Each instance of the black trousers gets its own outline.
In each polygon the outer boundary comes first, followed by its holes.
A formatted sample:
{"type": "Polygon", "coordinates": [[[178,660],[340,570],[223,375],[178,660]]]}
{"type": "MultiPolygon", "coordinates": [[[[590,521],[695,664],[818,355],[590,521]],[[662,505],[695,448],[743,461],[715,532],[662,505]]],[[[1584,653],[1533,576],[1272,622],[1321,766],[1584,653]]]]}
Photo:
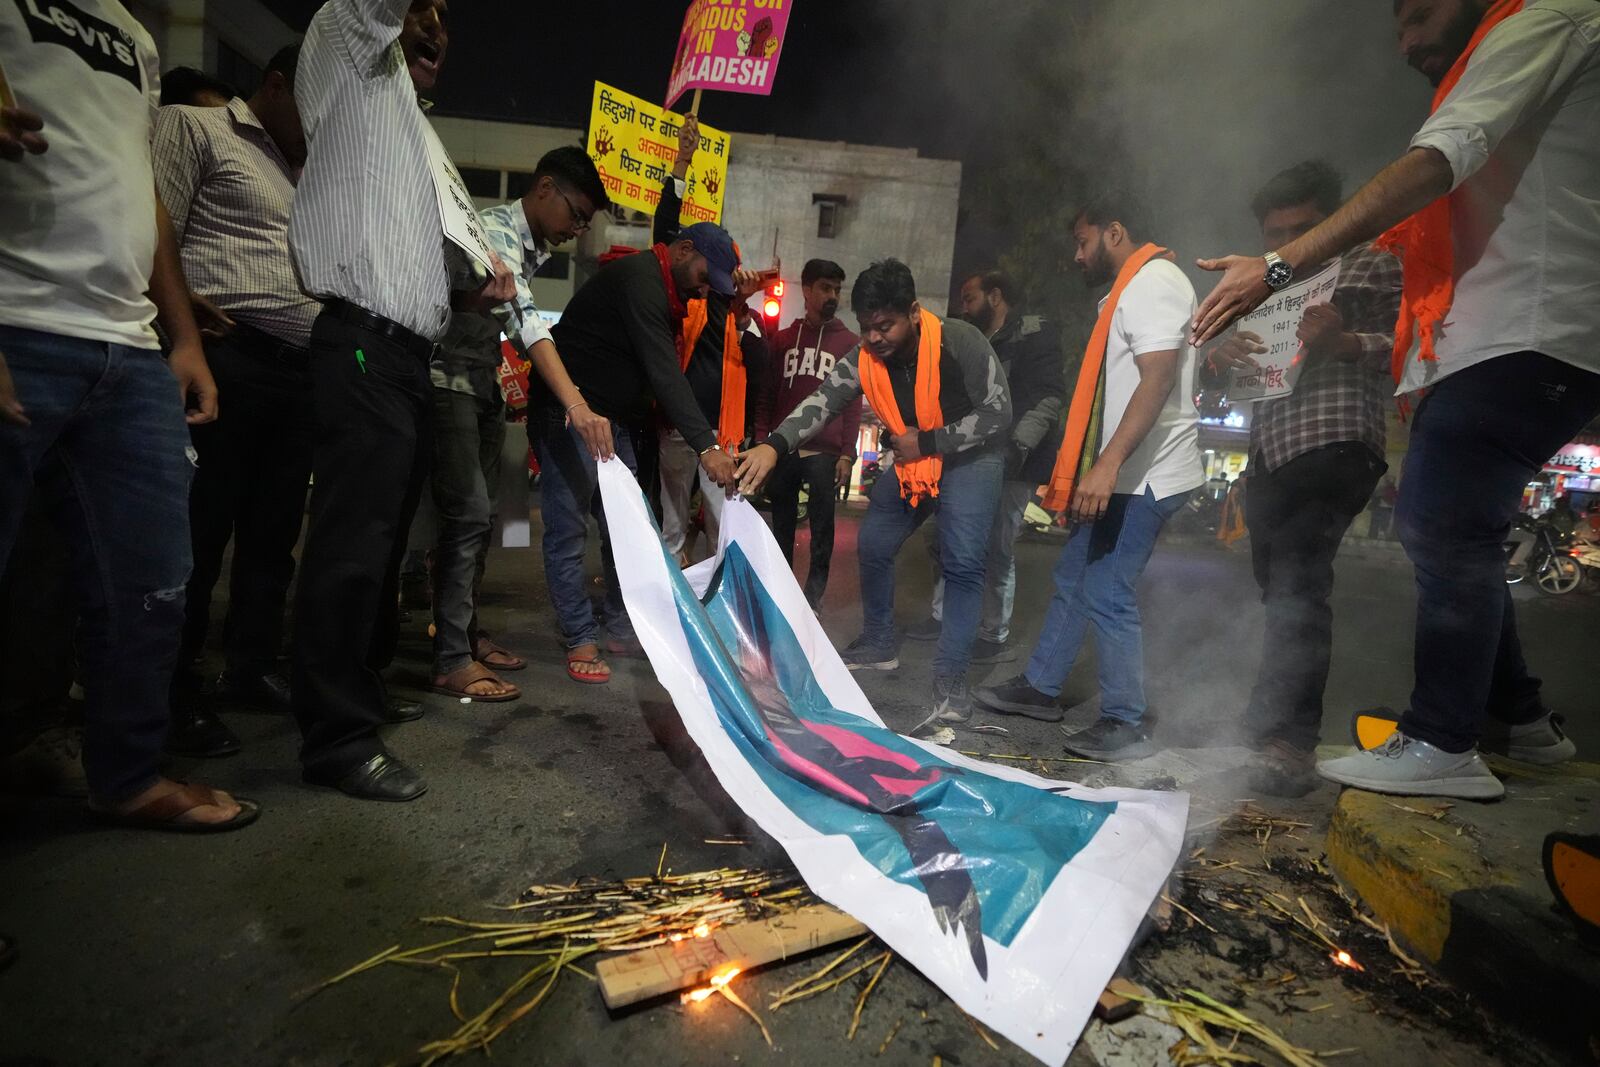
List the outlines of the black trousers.
{"type": "Polygon", "coordinates": [[[829,576],[834,539],[836,455],[825,453],[807,456],[790,453],[780,459],[771,478],[768,496],[770,501],[774,536],[792,565],[795,551],[799,492],[803,484],[808,495],[807,516],[811,534],[810,567],[804,585],[805,596],[814,609],[823,597],[829,576]]]}
{"type": "Polygon", "coordinates": [[[305,352],[281,346],[265,334],[240,325],[226,338],[207,340],[206,355],[226,411],[216,422],[190,428],[197,459],[190,495],[190,530],[195,564],[187,585],[183,648],[185,660],[200,656],[206,641],[212,596],[230,538],[234,544],[223,642],[228,670],[246,674],[272,672],[282,643],[284,608],[295,569],[294,550],[303,524],[315,426],[310,373],[305,352]]]}
{"type": "Polygon", "coordinates": [[[376,731],[386,720],[386,692],[379,672],[392,662],[398,638],[398,576],[410,525],[425,483],[430,449],[432,391],[426,356],[382,335],[324,312],[313,327],[310,357],[316,424],[310,515],[296,599],[293,688],[295,713],[303,738],[301,760],[306,770],[338,776],[385,751],[376,731]]]}
{"type": "Polygon", "coordinates": [[[1246,523],[1251,537],[1254,570],[1266,609],[1262,657],[1245,722],[1256,743],[1277,739],[1308,751],[1317,745],[1323,713],[1323,695],[1331,661],[1333,562],[1342,539],[1356,515],[1364,509],[1386,465],[1363,443],[1345,442],[1314,449],[1269,472],[1259,454],[1251,459],[1245,492],[1246,523]]]}

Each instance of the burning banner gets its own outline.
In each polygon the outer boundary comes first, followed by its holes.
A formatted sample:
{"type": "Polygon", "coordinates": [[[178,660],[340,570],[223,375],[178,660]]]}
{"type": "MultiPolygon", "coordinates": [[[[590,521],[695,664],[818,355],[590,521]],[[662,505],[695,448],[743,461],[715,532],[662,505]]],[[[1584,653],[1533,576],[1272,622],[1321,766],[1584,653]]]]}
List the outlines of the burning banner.
{"type": "Polygon", "coordinates": [[[1186,795],[1125,790],[1093,790],[978,761],[888,730],[843,665],[758,513],[744,501],[727,502],[717,557],[681,572],[664,549],[639,487],[625,466],[613,460],[600,468],[600,485],[625,603],[652,665],[723,788],[750,818],[782,844],[813,893],[863,922],[968,1012],[1048,1064],[1063,1064],[1180,852],[1187,816],[1186,795]]]}

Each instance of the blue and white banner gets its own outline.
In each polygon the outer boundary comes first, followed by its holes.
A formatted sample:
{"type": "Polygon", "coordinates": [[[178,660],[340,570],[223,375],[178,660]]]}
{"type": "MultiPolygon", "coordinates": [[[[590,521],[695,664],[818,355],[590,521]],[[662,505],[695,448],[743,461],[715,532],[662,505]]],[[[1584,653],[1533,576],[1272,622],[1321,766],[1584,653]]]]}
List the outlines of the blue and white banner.
{"type": "Polygon", "coordinates": [[[666,552],[636,480],[622,463],[601,464],[600,484],[624,601],[653,668],[723,788],[750,818],[782,844],[813,893],[863,922],[970,1014],[1048,1064],[1063,1064],[1181,851],[1189,801],[1185,794],[1082,787],[967,758],[949,749],[895,733],[877,716],[810,609],[782,553],[757,512],[741,499],[725,503],[717,556],[682,572],[666,552]]]}

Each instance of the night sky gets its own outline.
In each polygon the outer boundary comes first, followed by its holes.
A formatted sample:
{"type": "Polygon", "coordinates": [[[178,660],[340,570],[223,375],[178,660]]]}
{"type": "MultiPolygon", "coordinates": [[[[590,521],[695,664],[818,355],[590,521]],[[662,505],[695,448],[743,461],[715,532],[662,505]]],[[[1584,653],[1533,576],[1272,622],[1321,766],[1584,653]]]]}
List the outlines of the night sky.
{"type": "MultiPolygon", "coordinates": [[[[1053,307],[1083,299],[1061,213],[1097,189],[1123,182],[1141,193],[1158,217],[1160,241],[1191,256],[1250,250],[1259,239],[1245,206],[1253,189],[1278,169],[1311,155],[1327,156],[1347,174],[1347,191],[1399,153],[1427,108],[1427,85],[1396,56],[1390,0],[1283,3],[1279,0],[1011,0],[1001,5],[932,0],[791,0],[794,8],[772,96],[708,93],[701,116],[719,129],[919,149],[923,155],[963,162],[963,192],[955,260],[957,278],[1025,245],[1029,263],[1060,269],[1053,307]]],[[[452,41],[434,101],[439,114],[583,128],[597,78],[649,99],[661,99],[687,0],[618,0],[562,5],[516,0],[454,0],[448,20],[452,41]]],[[[320,0],[265,0],[287,23],[302,29],[320,0]]]]}

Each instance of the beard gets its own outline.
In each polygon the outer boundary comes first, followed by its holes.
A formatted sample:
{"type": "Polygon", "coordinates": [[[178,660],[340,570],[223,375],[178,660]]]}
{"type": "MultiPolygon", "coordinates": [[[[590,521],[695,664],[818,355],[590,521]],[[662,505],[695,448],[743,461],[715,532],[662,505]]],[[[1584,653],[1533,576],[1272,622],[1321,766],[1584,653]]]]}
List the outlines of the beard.
{"type": "Polygon", "coordinates": [[[1109,254],[1105,246],[1104,236],[1090,254],[1086,256],[1082,269],[1087,287],[1093,289],[1109,283],[1113,276],[1109,254]]]}
{"type": "Polygon", "coordinates": [[[986,302],[981,305],[980,309],[970,315],[965,316],[968,321],[986,334],[990,331],[995,315],[995,309],[986,302]]]}
{"type": "Polygon", "coordinates": [[[837,314],[839,303],[837,300],[827,300],[818,310],[819,317],[823,321],[828,321],[833,319],[837,314]]]}
{"type": "Polygon", "coordinates": [[[1455,18],[1444,28],[1439,43],[1418,49],[1407,57],[1408,64],[1426,76],[1434,89],[1439,86],[1450,69],[1465,50],[1487,10],[1487,5],[1481,0],[1464,0],[1462,7],[1455,18]],[[1423,70],[1423,66],[1438,58],[1437,74],[1430,74],[1423,70]]]}

